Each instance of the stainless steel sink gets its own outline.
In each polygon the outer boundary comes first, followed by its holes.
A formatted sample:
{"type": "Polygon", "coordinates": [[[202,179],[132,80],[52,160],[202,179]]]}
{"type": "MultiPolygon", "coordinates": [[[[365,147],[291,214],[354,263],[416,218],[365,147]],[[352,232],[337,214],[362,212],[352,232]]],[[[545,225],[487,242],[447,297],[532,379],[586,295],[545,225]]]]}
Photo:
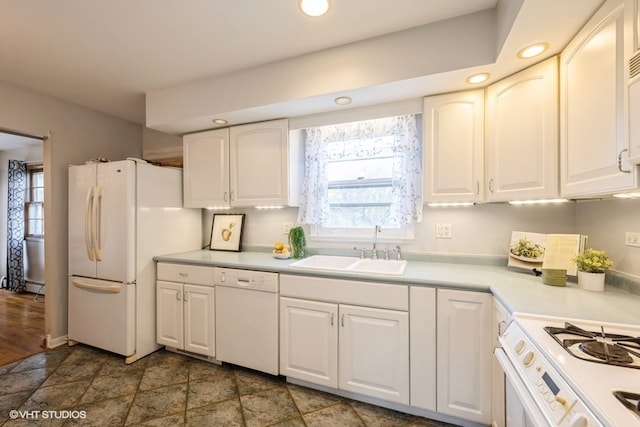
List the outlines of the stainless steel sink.
{"type": "Polygon", "coordinates": [[[323,270],[340,271],[378,275],[403,275],[407,264],[407,260],[376,260],[342,256],[314,255],[288,265],[289,267],[313,270],[323,270]]]}

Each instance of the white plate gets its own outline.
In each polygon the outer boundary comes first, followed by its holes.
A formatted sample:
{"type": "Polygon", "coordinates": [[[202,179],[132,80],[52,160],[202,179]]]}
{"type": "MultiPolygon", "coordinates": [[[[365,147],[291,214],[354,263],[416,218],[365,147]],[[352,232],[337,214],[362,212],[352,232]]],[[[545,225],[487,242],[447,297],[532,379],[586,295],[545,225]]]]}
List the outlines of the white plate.
{"type": "Polygon", "coordinates": [[[279,253],[273,252],[273,254],[274,258],[281,259],[288,259],[291,257],[291,253],[290,252],[284,253],[279,253]]]}
{"type": "Polygon", "coordinates": [[[521,256],[516,255],[510,252],[510,256],[515,259],[525,262],[534,263],[538,263],[542,262],[544,257],[543,256],[535,258],[532,258],[521,256]]]}

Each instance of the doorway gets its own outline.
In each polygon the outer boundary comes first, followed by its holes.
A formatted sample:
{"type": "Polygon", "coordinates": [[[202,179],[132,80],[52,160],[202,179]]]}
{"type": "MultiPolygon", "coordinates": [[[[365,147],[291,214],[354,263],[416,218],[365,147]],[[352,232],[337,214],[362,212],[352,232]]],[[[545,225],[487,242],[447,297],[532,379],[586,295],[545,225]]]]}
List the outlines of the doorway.
{"type": "Polygon", "coordinates": [[[0,288],[0,366],[44,350],[45,328],[44,243],[44,214],[43,139],[17,133],[0,131],[0,288]]]}

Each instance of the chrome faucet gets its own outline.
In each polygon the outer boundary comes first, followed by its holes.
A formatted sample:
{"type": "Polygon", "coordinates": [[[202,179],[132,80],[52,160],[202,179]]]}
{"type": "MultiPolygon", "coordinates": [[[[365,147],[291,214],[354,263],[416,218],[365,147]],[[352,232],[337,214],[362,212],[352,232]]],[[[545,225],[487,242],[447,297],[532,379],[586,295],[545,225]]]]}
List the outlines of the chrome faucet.
{"type": "Polygon", "coordinates": [[[372,255],[372,259],[376,260],[378,258],[377,251],[377,238],[378,232],[381,232],[381,228],[380,225],[376,225],[374,228],[373,240],[372,255]]]}

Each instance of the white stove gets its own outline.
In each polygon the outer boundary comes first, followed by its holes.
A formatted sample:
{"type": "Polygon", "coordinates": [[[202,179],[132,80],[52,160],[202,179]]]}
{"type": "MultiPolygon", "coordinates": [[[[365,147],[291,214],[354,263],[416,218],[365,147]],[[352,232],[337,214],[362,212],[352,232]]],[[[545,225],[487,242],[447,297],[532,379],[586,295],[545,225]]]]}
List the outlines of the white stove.
{"type": "Polygon", "coordinates": [[[640,325],[626,325],[515,313],[506,331],[500,338],[502,349],[496,350],[496,356],[503,366],[507,379],[511,380],[525,407],[530,409],[530,422],[535,425],[583,427],[594,426],[627,427],[640,426],[640,411],[638,407],[640,394],[640,325]],[[505,366],[505,356],[509,363],[505,366]]]}

